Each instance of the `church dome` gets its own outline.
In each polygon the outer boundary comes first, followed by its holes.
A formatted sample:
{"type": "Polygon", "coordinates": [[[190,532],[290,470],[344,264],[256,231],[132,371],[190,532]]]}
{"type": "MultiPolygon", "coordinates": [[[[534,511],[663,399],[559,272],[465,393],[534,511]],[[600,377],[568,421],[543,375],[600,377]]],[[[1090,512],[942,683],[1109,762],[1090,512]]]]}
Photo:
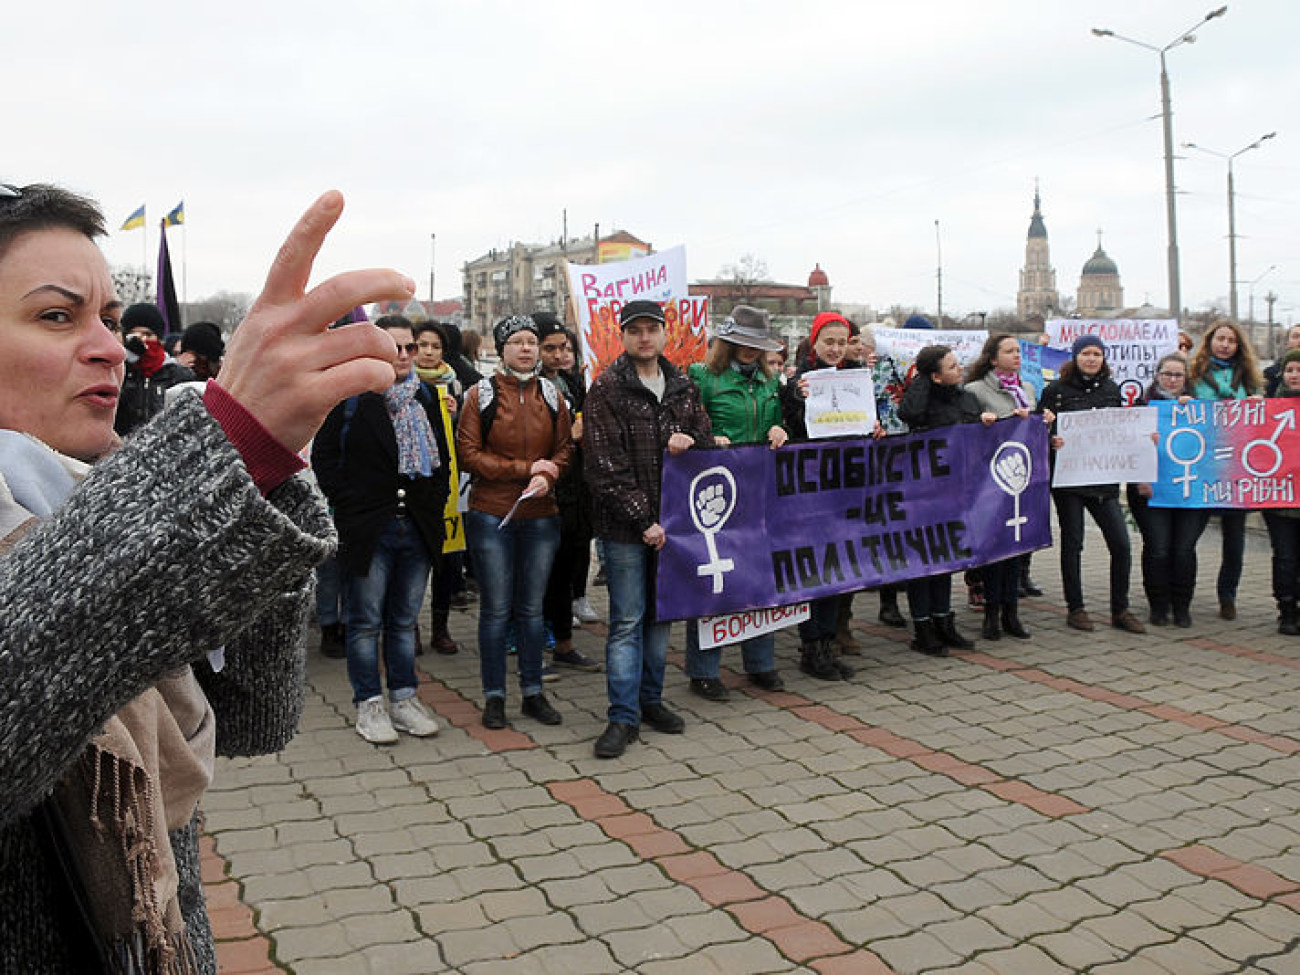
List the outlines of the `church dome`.
{"type": "Polygon", "coordinates": [[[810,274],[808,280],[808,288],[823,287],[829,287],[829,279],[826,272],[821,269],[818,263],[810,274]]]}
{"type": "Polygon", "coordinates": [[[1082,272],[1083,276],[1098,275],[1118,275],[1118,268],[1115,262],[1107,255],[1100,244],[1093,255],[1084,265],[1082,272]]]}

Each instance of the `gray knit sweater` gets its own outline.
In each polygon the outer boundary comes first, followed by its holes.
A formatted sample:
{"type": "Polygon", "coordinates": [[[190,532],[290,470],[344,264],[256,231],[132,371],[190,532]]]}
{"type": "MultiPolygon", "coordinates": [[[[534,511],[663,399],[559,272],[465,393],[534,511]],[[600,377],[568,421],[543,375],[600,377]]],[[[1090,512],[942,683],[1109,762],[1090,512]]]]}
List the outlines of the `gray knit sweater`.
{"type": "MultiPolygon", "coordinates": [[[[263,500],[233,446],[197,398],[187,397],[129,438],[119,451],[96,467],[56,514],[34,529],[0,563],[0,973],[73,972],[69,943],[84,940],[57,867],[47,855],[31,815],[107,718],[173,668],[192,663],[216,714],[218,754],[256,755],[282,749],[296,729],[302,703],[304,623],[313,567],[333,549],[334,537],[328,514],[301,478],[291,479],[263,500]],[[214,675],[204,655],[224,645],[225,668],[214,675]]],[[[181,905],[198,953],[208,971],[216,969],[199,880],[196,833],[192,828],[171,834],[181,876],[181,905]]]]}

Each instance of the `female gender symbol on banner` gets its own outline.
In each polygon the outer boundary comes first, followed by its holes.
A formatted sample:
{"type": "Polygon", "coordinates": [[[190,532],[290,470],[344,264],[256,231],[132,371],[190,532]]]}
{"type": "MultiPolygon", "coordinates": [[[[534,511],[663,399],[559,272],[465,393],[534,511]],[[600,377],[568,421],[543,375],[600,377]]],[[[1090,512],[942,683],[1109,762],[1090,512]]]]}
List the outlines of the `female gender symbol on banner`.
{"type": "Polygon", "coordinates": [[[733,559],[720,559],[717,550],[716,537],[732,514],[737,500],[737,488],[733,474],[726,467],[716,466],[698,473],[690,483],[689,496],[691,518],[697,530],[705,537],[709,558],[708,562],[697,566],[697,576],[712,576],[712,593],[717,594],[723,591],[723,574],[735,568],[733,559]]]}
{"type": "Polygon", "coordinates": [[[1004,492],[1012,496],[1014,502],[1013,517],[1005,522],[1005,526],[1014,528],[1014,536],[1017,543],[1021,538],[1021,526],[1027,523],[1028,519],[1020,514],[1020,497],[1030,484],[1032,469],[1031,453],[1024,444],[1011,440],[999,446],[990,461],[990,473],[996,485],[1004,492]]]}
{"type": "Polygon", "coordinates": [[[1191,469],[1203,459],[1206,451],[1206,444],[1204,436],[1199,430],[1191,427],[1185,427],[1174,430],[1166,439],[1166,452],[1173,462],[1183,469],[1183,473],[1173,478],[1173,483],[1182,485],[1184,498],[1190,498],[1192,482],[1198,479],[1196,475],[1191,474],[1191,469]],[[1185,433],[1190,434],[1195,437],[1198,444],[1197,451],[1194,457],[1181,457],[1174,450],[1174,444],[1179,435],[1185,433]]]}

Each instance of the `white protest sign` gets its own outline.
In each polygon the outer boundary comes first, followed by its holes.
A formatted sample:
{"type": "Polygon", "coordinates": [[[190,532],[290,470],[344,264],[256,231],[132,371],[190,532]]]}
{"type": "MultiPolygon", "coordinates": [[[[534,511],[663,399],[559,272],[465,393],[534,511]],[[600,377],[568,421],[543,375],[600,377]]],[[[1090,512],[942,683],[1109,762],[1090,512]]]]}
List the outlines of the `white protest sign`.
{"type": "Polygon", "coordinates": [[[805,422],[809,437],[815,439],[849,435],[868,436],[873,432],[876,422],[876,405],[871,371],[864,369],[822,369],[807,372],[800,378],[807,381],[808,393],[805,403],[805,422]]]}
{"type": "Polygon", "coordinates": [[[1112,408],[1062,413],[1058,415],[1057,434],[1064,444],[1057,452],[1052,484],[1053,488],[1121,483],[1155,482],[1158,478],[1157,411],[1153,406],[1132,408],[1112,408]]]}
{"type": "Polygon", "coordinates": [[[1121,387],[1124,405],[1132,405],[1153,381],[1159,358],[1177,351],[1178,323],[1174,320],[1145,320],[1123,319],[1104,320],[1084,319],[1053,319],[1046,322],[1045,328],[1051,347],[1068,351],[1081,335],[1097,335],[1106,344],[1106,358],[1113,379],[1121,387]]]}
{"type": "Polygon", "coordinates": [[[906,377],[920,350],[926,346],[939,345],[951,347],[962,367],[968,366],[976,360],[988,336],[987,330],[932,330],[893,328],[872,326],[871,330],[876,342],[876,350],[879,356],[889,356],[897,367],[900,375],[906,377]]]}
{"type": "Polygon", "coordinates": [[[653,300],[664,306],[669,345],[665,352],[666,356],[684,369],[687,363],[701,360],[707,348],[706,321],[708,299],[690,300],[687,276],[685,247],[678,246],[661,252],[634,259],[593,265],[566,264],[577,319],[585,371],[590,382],[622,353],[619,313],[623,305],[633,300],[653,300]]]}
{"type": "Polygon", "coordinates": [[[698,620],[698,635],[701,648],[707,649],[737,643],[799,623],[810,618],[810,604],[806,602],[787,606],[755,610],[721,616],[702,618],[698,620]]]}

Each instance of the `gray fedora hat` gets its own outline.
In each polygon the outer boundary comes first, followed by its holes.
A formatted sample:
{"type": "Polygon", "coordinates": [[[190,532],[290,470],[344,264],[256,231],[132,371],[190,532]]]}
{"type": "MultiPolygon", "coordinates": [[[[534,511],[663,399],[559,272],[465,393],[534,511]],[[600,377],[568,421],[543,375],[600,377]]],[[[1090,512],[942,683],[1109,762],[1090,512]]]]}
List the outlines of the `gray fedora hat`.
{"type": "Polygon", "coordinates": [[[736,344],[758,349],[764,351],[778,351],[783,348],[783,344],[771,335],[770,317],[767,311],[744,305],[736,305],[728,316],[714,327],[714,337],[736,344]]]}

